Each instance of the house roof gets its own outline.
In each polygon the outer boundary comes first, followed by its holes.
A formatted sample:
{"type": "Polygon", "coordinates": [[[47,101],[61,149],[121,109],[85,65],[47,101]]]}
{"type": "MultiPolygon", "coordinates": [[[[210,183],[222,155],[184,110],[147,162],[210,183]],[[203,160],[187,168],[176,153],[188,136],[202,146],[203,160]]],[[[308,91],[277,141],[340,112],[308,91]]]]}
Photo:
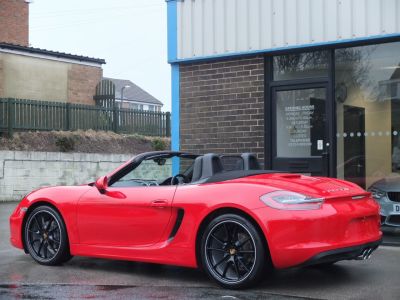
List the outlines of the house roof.
{"type": "Polygon", "coordinates": [[[57,58],[61,58],[66,59],[75,60],[83,62],[87,62],[100,64],[104,64],[106,63],[104,59],[88,57],[89,56],[84,56],[76,55],[68,53],[53,51],[39,48],[23,46],[14,44],[0,42],[0,53],[2,49],[23,52],[33,54],[44,55],[57,58]]]}
{"type": "Polygon", "coordinates": [[[124,89],[124,100],[154,104],[163,106],[162,102],[129,80],[111,78],[103,77],[103,79],[110,80],[115,84],[115,95],[116,99],[121,99],[121,89],[125,86],[129,85],[130,87],[124,89]]]}

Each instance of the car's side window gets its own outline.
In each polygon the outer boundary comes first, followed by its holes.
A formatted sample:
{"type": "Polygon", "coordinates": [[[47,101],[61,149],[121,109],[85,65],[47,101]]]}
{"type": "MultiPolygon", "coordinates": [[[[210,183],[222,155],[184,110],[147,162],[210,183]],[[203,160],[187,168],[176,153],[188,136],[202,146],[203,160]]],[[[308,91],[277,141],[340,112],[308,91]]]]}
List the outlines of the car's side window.
{"type": "Polygon", "coordinates": [[[158,181],[166,179],[172,175],[172,165],[170,159],[165,159],[162,161],[160,159],[156,161],[152,160],[148,160],[144,161],[136,168],[129,173],[123,178],[128,179],[137,179],[154,181],[158,181]]]}
{"type": "Polygon", "coordinates": [[[144,186],[153,186],[158,185],[162,183],[166,180],[171,177],[172,173],[172,164],[171,159],[166,159],[161,158],[155,159],[146,160],[140,163],[141,164],[113,184],[114,187],[121,187],[144,186]]]}

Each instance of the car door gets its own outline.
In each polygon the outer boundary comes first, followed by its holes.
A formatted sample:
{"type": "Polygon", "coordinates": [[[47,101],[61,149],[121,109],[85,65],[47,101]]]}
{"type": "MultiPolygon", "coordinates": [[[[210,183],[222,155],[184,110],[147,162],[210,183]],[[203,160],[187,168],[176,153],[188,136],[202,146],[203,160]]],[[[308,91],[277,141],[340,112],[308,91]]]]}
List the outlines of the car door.
{"type": "Polygon", "coordinates": [[[170,220],[171,214],[171,204],[177,186],[139,186],[137,187],[108,187],[106,194],[101,194],[95,187],[81,198],[78,203],[77,212],[77,222],[80,241],[81,244],[94,245],[130,247],[143,246],[149,246],[158,242],[165,230],[170,220]]]}

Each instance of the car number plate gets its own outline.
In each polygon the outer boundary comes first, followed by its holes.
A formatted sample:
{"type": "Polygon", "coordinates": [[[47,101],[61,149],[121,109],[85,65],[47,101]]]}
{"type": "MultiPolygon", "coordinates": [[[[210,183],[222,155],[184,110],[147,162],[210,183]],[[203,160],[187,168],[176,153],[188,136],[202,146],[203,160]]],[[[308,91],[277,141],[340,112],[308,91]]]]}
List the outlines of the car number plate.
{"type": "Polygon", "coordinates": [[[400,216],[400,204],[394,204],[393,207],[393,214],[399,214],[400,216]]]}

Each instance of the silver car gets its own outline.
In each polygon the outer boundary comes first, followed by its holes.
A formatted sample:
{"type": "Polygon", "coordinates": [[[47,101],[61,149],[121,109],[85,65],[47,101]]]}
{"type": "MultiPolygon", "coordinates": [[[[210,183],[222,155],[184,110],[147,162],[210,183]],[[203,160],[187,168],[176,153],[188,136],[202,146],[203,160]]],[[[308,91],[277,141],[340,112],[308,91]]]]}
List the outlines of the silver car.
{"type": "Polygon", "coordinates": [[[373,197],[379,202],[380,206],[381,224],[386,225],[400,227],[400,176],[398,177],[390,177],[384,178],[372,184],[368,190],[371,192],[373,197]]]}

